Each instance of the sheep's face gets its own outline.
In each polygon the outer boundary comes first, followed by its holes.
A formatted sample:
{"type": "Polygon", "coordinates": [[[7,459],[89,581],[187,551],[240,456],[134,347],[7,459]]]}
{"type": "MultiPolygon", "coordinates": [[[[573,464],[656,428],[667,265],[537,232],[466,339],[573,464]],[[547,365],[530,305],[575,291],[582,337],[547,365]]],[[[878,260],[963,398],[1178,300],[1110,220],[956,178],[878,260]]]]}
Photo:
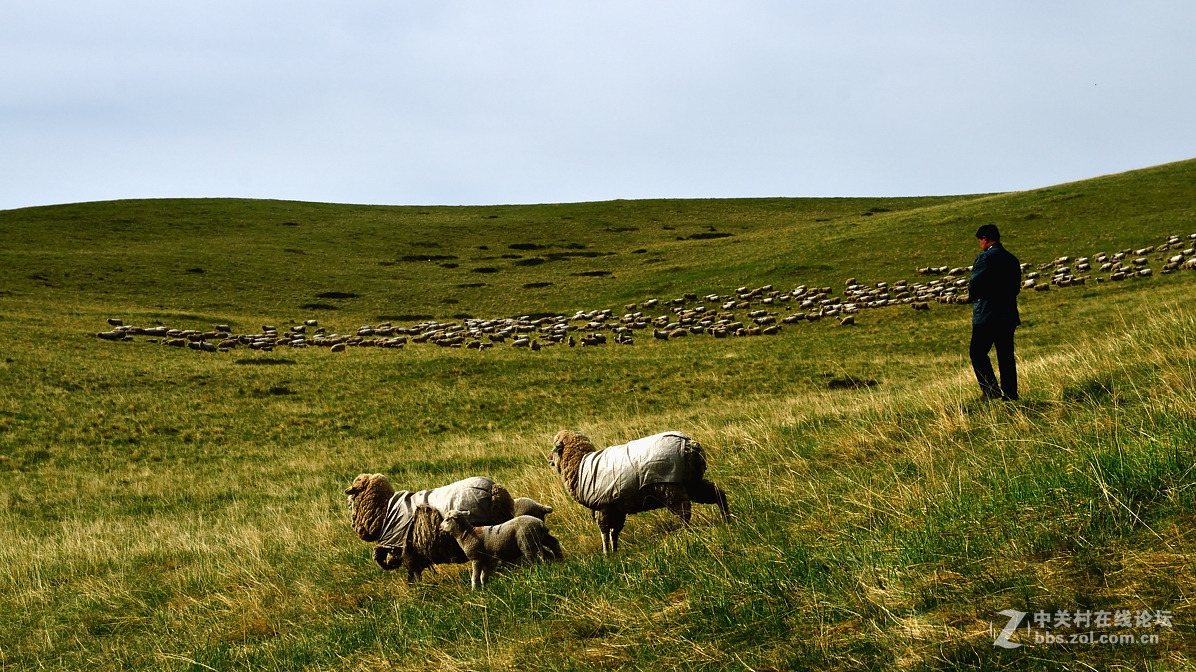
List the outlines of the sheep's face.
{"type": "Polygon", "coordinates": [[[444,519],[440,525],[440,531],[453,535],[459,530],[465,529],[469,527],[468,519],[469,511],[450,510],[445,515],[444,519]]]}
{"type": "Polygon", "coordinates": [[[348,487],[343,493],[351,497],[365,490],[368,486],[372,475],[363,473],[358,475],[354,480],[349,488],[348,487]]]}
{"type": "Polygon", "coordinates": [[[548,464],[559,472],[560,470],[561,458],[563,450],[563,446],[558,443],[549,454],[547,458],[548,464]]]}
{"type": "Polygon", "coordinates": [[[371,488],[375,483],[387,480],[383,474],[363,474],[358,475],[354,480],[350,487],[343,492],[351,498],[371,488]]]}

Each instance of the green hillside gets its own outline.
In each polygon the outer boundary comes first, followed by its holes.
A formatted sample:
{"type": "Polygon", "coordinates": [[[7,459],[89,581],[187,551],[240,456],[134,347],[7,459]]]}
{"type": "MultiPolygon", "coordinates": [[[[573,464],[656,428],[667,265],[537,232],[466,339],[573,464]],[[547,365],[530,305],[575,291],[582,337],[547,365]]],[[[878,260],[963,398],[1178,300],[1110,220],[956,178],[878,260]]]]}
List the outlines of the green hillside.
{"type": "Polygon", "coordinates": [[[1196,271],[1165,267],[1196,244],[1196,160],[1026,192],[969,196],[867,199],[672,200],[489,207],[389,207],[214,199],[104,202],[0,211],[0,613],[0,669],[309,670],[472,669],[1190,669],[1196,660],[1193,550],[1196,446],[1196,271]],[[547,521],[566,549],[564,563],[504,570],[485,592],[469,593],[468,568],[442,565],[415,585],[379,568],[349,526],[342,490],[361,472],[383,472],[400,488],[415,490],[481,474],[556,508],[547,521]],[[315,321],[328,333],[355,334],[361,327],[563,316],[581,340],[588,319],[568,320],[578,310],[676,320],[698,307],[750,328],[754,310],[781,319],[798,311],[795,287],[831,288],[823,320],[784,323],[774,335],[653,337],[654,325],[630,331],[635,344],[553,345],[541,331],[539,351],[483,337],[492,347],[439,347],[410,338],[400,347],[214,347],[167,347],[161,337],[96,338],[114,317],[129,325],[249,335],[315,321]],[[544,460],[554,433],[579,429],[604,446],[669,429],[685,430],[707,446],[711,477],[730,493],[731,525],[699,505],[689,529],[661,510],[630,517],[618,556],[604,557],[589,512],[571,500],[544,460]],[[880,291],[943,280],[920,267],[966,267],[978,251],[973,233],[983,222],[999,225],[1008,248],[1048,280],[1058,259],[1085,282],[1022,293],[1018,345],[1024,399],[1019,404],[981,404],[967,358],[969,306],[932,300],[920,311],[901,301],[851,312],[855,325],[839,325],[852,285],[880,291]],[[1033,614],[1108,613],[1104,626],[1021,629],[1011,650],[992,645],[1010,609],[1033,614]],[[1079,272],[1076,259],[1126,251],[1146,262],[1123,281],[1098,268],[1079,272]],[[1035,644],[1033,633],[1133,637],[1135,642],[1035,644]]]}

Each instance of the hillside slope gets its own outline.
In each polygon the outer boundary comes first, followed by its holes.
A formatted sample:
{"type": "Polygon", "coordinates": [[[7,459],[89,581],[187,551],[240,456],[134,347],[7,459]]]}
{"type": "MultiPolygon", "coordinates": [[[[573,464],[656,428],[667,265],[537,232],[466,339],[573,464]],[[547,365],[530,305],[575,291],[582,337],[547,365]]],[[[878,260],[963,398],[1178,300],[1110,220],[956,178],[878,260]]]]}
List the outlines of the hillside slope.
{"type": "Polygon", "coordinates": [[[233,348],[221,353],[163,346],[142,336],[118,343],[95,338],[110,318],[189,329],[286,330],[308,319],[344,333],[387,319],[398,323],[592,310],[753,287],[830,286],[841,297],[850,276],[863,283],[927,280],[915,268],[970,264],[978,223],[995,222],[1024,263],[1150,248],[1196,233],[1196,160],[1023,193],[934,198],[627,202],[474,208],[399,208],[224,200],[96,203],[0,212],[0,613],[0,669],[174,670],[639,669],[1191,669],[1196,628],[1193,516],[1196,505],[1196,326],[1190,310],[1196,271],[1161,272],[1163,260],[1182,249],[1146,253],[1153,276],[1064,287],[1022,294],[1022,404],[980,404],[967,360],[968,306],[934,302],[923,312],[902,304],[860,311],[851,327],[832,319],[786,324],[776,336],[652,338],[639,331],[632,346],[467,349],[408,343],[402,348],[233,348]],[[358,472],[381,472],[412,491],[481,473],[557,509],[547,520],[565,546],[565,563],[503,571],[486,593],[470,594],[462,567],[440,567],[415,587],[378,568],[349,527],[342,490],[358,472]],[[605,446],[670,428],[689,431],[710,451],[710,475],[728,491],[735,519],[726,527],[703,505],[687,529],[660,511],[631,517],[617,557],[603,557],[589,512],[572,502],[543,461],[552,435],[577,428],[605,446]],[[993,646],[1008,609],[1029,614],[1009,649],[993,646]],[[1119,641],[1036,643],[1034,637],[1090,633],[1119,641]]]}

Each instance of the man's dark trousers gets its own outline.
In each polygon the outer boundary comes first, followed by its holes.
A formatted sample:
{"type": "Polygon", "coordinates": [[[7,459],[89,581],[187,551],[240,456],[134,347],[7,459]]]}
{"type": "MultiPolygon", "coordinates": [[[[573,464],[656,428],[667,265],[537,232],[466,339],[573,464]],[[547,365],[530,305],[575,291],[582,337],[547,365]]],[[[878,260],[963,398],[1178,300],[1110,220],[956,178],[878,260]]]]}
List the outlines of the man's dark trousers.
{"type": "Polygon", "coordinates": [[[1018,399],[1016,365],[1014,355],[1014,332],[1017,325],[1010,323],[974,324],[970,346],[970,357],[978,381],[984,395],[991,398],[1018,399]],[[995,344],[1000,376],[999,385],[989,357],[989,352],[995,344]]]}

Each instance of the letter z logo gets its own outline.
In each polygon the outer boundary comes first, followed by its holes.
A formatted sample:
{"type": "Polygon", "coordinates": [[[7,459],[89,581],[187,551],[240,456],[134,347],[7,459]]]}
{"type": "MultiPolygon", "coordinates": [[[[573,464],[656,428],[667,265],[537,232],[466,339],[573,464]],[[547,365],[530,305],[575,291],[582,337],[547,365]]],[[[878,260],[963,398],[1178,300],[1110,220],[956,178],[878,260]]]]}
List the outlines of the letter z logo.
{"type": "Polygon", "coordinates": [[[1020,648],[1022,644],[1009,641],[1009,636],[1013,634],[1021,622],[1028,612],[1023,612],[1011,609],[1007,609],[996,613],[1009,618],[1008,622],[995,639],[994,646],[1009,649],[1020,648]]]}

